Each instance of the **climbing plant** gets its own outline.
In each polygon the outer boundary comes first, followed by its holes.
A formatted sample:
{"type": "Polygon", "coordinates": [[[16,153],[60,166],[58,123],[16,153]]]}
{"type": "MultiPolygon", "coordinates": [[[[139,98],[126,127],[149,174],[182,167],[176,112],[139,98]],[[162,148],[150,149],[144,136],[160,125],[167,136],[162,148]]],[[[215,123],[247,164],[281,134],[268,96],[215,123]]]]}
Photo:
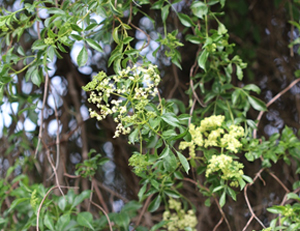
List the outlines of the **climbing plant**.
{"type": "MultiPolygon", "coordinates": [[[[20,6],[11,10],[2,8],[0,19],[1,58],[0,73],[0,95],[3,107],[11,107],[10,124],[3,122],[2,137],[5,146],[1,158],[0,202],[1,206],[0,229],[13,230],[199,230],[203,206],[217,209],[219,215],[210,226],[214,230],[235,230],[227,214],[232,204],[242,200],[245,211],[243,230],[247,230],[253,223],[257,223],[260,230],[298,230],[300,226],[299,215],[299,179],[295,180],[287,187],[271,169],[278,162],[291,168],[297,175],[300,170],[300,143],[295,130],[286,126],[280,134],[276,133],[269,137],[257,137],[258,127],[263,114],[275,100],[298,83],[298,78],[266,104],[258,98],[261,90],[258,86],[243,79],[247,65],[238,54],[230,38],[230,34],[223,21],[226,0],[183,1],[179,0],[169,1],[165,0],[117,1],[72,0],[56,1],[29,1],[16,2],[20,6]],[[112,189],[105,185],[107,178],[103,172],[117,160],[108,154],[107,148],[99,148],[99,139],[104,144],[106,140],[122,145],[125,163],[134,174],[132,185],[137,182],[132,198],[122,190],[112,189]],[[264,215],[267,219],[259,218],[249,199],[247,189],[264,182],[262,174],[269,174],[285,191],[280,204],[272,203],[267,209],[270,215],[264,215]],[[76,155],[67,152],[67,144],[72,138],[77,137],[77,145],[82,152],[71,166],[66,159],[76,159],[76,155]],[[163,66],[168,66],[171,73],[171,89],[166,95],[167,83],[163,81],[170,75],[163,66]],[[96,142],[88,142],[88,134],[97,127],[96,142]],[[55,87],[55,79],[65,68],[71,71],[60,78],[60,83],[55,87]],[[49,134],[50,122],[46,119],[51,117],[56,125],[53,134],[49,134]],[[256,161],[261,165],[255,172],[247,170],[256,161]],[[29,121],[36,125],[32,131],[28,131],[29,121]],[[116,198],[120,199],[123,205],[116,209],[116,198]],[[191,63],[185,64],[183,56],[189,56],[191,63]],[[74,128],[71,120],[65,123],[64,117],[73,117],[74,128]],[[41,175],[35,178],[31,177],[31,171],[41,175]],[[249,116],[250,112],[258,114],[257,119],[249,116]],[[103,130],[113,128],[109,134],[103,134],[103,130]],[[95,57],[100,57],[104,64],[100,65],[95,57]],[[62,67],[59,60],[69,60],[62,67]],[[177,73],[185,73],[181,80],[177,73]],[[148,27],[142,24],[142,19],[148,23],[148,27]],[[104,198],[107,191],[112,196],[104,198]],[[85,68],[92,69],[87,75],[85,68]],[[152,221],[142,222],[150,217],[152,221]],[[22,127],[18,121],[23,121],[22,127]]],[[[298,46],[299,42],[297,38],[291,42],[290,47],[298,46]]],[[[121,178],[115,188],[121,187],[125,180],[121,178]]],[[[290,24],[299,29],[299,24],[294,20],[290,24]]],[[[229,216],[235,216],[235,211],[231,211],[229,216]]],[[[299,6],[297,1],[290,6],[299,6]]]]}

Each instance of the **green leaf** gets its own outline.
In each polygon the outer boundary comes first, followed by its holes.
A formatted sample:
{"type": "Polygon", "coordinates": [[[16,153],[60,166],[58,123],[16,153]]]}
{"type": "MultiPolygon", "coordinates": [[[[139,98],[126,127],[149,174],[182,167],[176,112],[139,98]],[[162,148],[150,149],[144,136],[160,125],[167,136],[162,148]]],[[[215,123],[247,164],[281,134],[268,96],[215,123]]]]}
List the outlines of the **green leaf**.
{"type": "Polygon", "coordinates": [[[181,197],[180,193],[179,193],[175,190],[169,189],[165,189],[162,191],[170,197],[176,198],[180,198],[181,197]]]}
{"type": "Polygon", "coordinates": [[[152,227],[150,230],[151,231],[155,231],[159,230],[159,228],[163,227],[163,226],[169,222],[170,221],[166,221],[164,220],[162,221],[157,224],[153,226],[152,227]]]}
{"type": "Polygon", "coordinates": [[[49,46],[45,44],[43,40],[37,40],[32,44],[31,49],[34,50],[42,50],[46,48],[47,47],[49,46]]]}
{"type": "Polygon", "coordinates": [[[120,41],[118,37],[118,31],[119,27],[116,27],[113,31],[112,35],[114,40],[117,44],[120,44],[120,41]]]}
{"type": "Polygon", "coordinates": [[[114,61],[115,60],[118,58],[122,57],[123,44],[121,44],[117,46],[112,52],[110,57],[108,61],[108,67],[110,67],[110,66],[114,61]]]}
{"type": "Polygon", "coordinates": [[[161,153],[161,154],[159,158],[159,159],[163,159],[164,158],[168,155],[169,155],[169,154],[171,151],[168,145],[167,147],[165,147],[161,153]]]}
{"type": "Polygon", "coordinates": [[[193,26],[194,24],[190,17],[187,15],[182,13],[178,13],[178,16],[180,21],[184,26],[189,27],[193,26]]]}
{"type": "Polygon", "coordinates": [[[229,196],[235,201],[236,201],[236,192],[231,188],[229,187],[227,188],[229,196]]]}
{"type": "Polygon", "coordinates": [[[83,46],[81,50],[78,55],[77,59],[77,63],[79,67],[80,67],[86,64],[86,63],[88,59],[88,53],[85,47],[83,46]]]}
{"type": "Polygon", "coordinates": [[[169,14],[169,11],[170,5],[168,5],[164,6],[161,10],[161,15],[163,23],[165,23],[167,18],[169,14]]]}
{"type": "Polygon", "coordinates": [[[123,42],[124,44],[128,44],[129,43],[133,40],[134,40],[134,38],[129,36],[125,38],[124,37],[123,42]]]}
{"type": "Polygon", "coordinates": [[[86,39],[86,41],[90,47],[91,47],[96,50],[100,52],[103,52],[103,50],[101,46],[96,42],[92,39],[86,39]]]}
{"type": "Polygon", "coordinates": [[[20,44],[17,50],[18,54],[23,55],[21,56],[25,56],[25,53],[22,46],[20,44]]]}
{"type": "Polygon", "coordinates": [[[224,24],[220,23],[218,25],[218,33],[219,35],[223,35],[227,33],[228,30],[226,28],[224,24]]]}
{"type": "Polygon", "coordinates": [[[140,202],[147,188],[147,184],[144,184],[142,188],[139,190],[138,195],[139,200],[140,202]]]}
{"type": "Polygon", "coordinates": [[[80,36],[76,34],[71,34],[70,37],[75,40],[78,41],[80,41],[84,39],[80,36]]]}
{"type": "Polygon", "coordinates": [[[122,212],[125,212],[136,211],[142,207],[142,205],[138,202],[133,200],[129,202],[124,205],[122,209],[122,212]]]}
{"type": "Polygon", "coordinates": [[[226,0],[220,0],[221,7],[223,8],[225,5],[226,0]]]}
{"type": "Polygon", "coordinates": [[[206,71],[206,67],[205,66],[207,59],[209,55],[209,52],[205,49],[204,49],[198,59],[198,63],[199,67],[203,69],[205,71],[206,71]]]}
{"type": "Polygon", "coordinates": [[[151,213],[155,211],[159,208],[161,201],[161,196],[159,195],[149,204],[148,211],[151,213]]]}
{"type": "Polygon", "coordinates": [[[180,161],[180,162],[182,165],[186,173],[188,174],[188,172],[190,168],[189,164],[187,160],[184,155],[183,156],[180,152],[176,151],[178,157],[180,161]]]}
{"type": "Polygon", "coordinates": [[[71,28],[75,31],[80,33],[84,30],[81,28],[76,24],[70,24],[71,28]]]}
{"type": "Polygon", "coordinates": [[[249,183],[252,183],[253,182],[252,178],[246,175],[243,175],[242,178],[249,183]]]}
{"type": "Polygon", "coordinates": [[[266,111],[267,109],[267,108],[264,102],[257,98],[253,96],[248,95],[247,97],[249,102],[253,108],[259,111],[266,111]]]}
{"type": "Polygon", "coordinates": [[[60,197],[58,203],[58,207],[63,211],[64,211],[67,203],[66,199],[64,197],[60,197]]]}
{"type": "Polygon", "coordinates": [[[300,70],[296,70],[294,73],[295,77],[298,78],[300,77],[300,70]]]}
{"type": "Polygon", "coordinates": [[[193,2],[193,4],[191,6],[192,11],[195,16],[199,18],[203,19],[204,16],[208,14],[208,8],[206,4],[202,2],[193,2]]]}
{"type": "MultiPolygon", "coordinates": [[[[238,177],[239,187],[240,185],[240,190],[242,190],[246,185],[246,183],[243,179],[239,178],[238,177]]],[[[248,155],[248,157],[249,157],[249,156],[248,155]]],[[[250,160],[249,159],[249,161],[250,161],[250,160]]]]}
{"type": "Polygon", "coordinates": [[[237,70],[236,71],[237,76],[239,80],[242,80],[243,78],[243,72],[240,66],[238,65],[236,65],[237,70]]]}
{"type": "Polygon", "coordinates": [[[151,9],[155,9],[160,10],[163,6],[164,0],[158,0],[160,1],[155,1],[155,2],[151,7],[151,9]]]}
{"type": "Polygon", "coordinates": [[[64,15],[67,13],[65,11],[60,9],[61,8],[52,7],[54,8],[48,8],[47,10],[48,14],[59,15],[64,15]]]}
{"type": "Polygon", "coordinates": [[[173,154],[170,150],[169,155],[166,156],[163,161],[163,164],[166,171],[171,172],[175,171],[177,167],[177,160],[174,154],[173,154]]]}
{"type": "Polygon", "coordinates": [[[215,187],[212,192],[214,193],[215,192],[219,191],[225,187],[224,185],[220,185],[220,186],[215,187]]]}
{"type": "Polygon", "coordinates": [[[135,130],[134,128],[134,131],[130,133],[130,136],[129,134],[128,139],[130,144],[134,144],[136,140],[137,141],[138,140],[139,132],[140,130],[138,126],[135,130]]]}
{"type": "Polygon", "coordinates": [[[11,204],[8,210],[7,209],[7,213],[10,213],[11,209],[12,210],[18,205],[23,202],[28,201],[29,203],[30,199],[31,198],[17,198],[19,199],[15,199],[11,204]]]}
{"type": "Polygon", "coordinates": [[[300,198],[297,194],[293,193],[289,193],[288,192],[287,199],[294,199],[300,201],[300,198]]]}
{"type": "Polygon", "coordinates": [[[51,217],[49,213],[50,212],[47,212],[44,218],[44,223],[46,227],[52,231],[53,230],[55,230],[54,225],[53,219],[51,217]]]}
{"type": "Polygon", "coordinates": [[[70,222],[70,214],[68,213],[69,214],[64,214],[61,216],[59,218],[57,222],[55,230],[59,230],[61,231],[66,230],[65,228],[67,227],[70,222]]]}
{"type": "Polygon", "coordinates": [[[125,212],[122,212],[118,214],[117,213],[114,219],[113,220],[117,225],[123,228],[123,229],[120,230],[125,230],[129,227],[130,219],[129,214],[125,212]]]}
{"type": "Polygon", "coordinates": [[[194,44],[199,44],[203,41],[198,37],[200,36],[196,36],[189,34],[187,36],[186,34],[185,40],[186,40],[194,44]]]}
{"type": "Polygon", "coordinates": [[[89,25],[85,28],[85,31],[88,31],[93,29],[97,27],[99,25],[97,23],[93,23],[89,25]]]}
{"type": "Polygon", "coordinates": [[[226,192],[224,191],[221,196],[219,200],[219,203],[222,208],[225,204],[226,202],[226,192]]]}
{"type": "Polygon", "coordinates": [[[180,123],[175,114],[170,112],[166,113],[164,113],[161,117],[164,121],[174,127],[178,127],[176,126],[180,125],[180,123]]]}
{"type": "Polygon", "coordinates": [[[113,3],[114,2],[110,0],[110,2],[109,0],[111,10],[113,13],[114,14],[120,16],[122,16],[122,13],[116,9],[113,3]]]}
{"type": "Polygon", "coordinates": [[[89,198],[90,196],[91,191],[90,190],[86,190],[84,191],[80,194],[76,196],[72,204],[72,208],[76,207],[78,205],[85,199],[89,198]]]}
{"type": "Polygon", "coordinates": [[[232,101],[232,105],[237,105],[238,100],[240,95],[240,91],[242,90],[238,89],[235,89],[237,90],[234,90],[231,96],[232,101]]]}
{"type": "Polygon", "coordinates": [[[77,215],[77,221],[79,225],[86,227],[90,229],[95,230],[92,225],[93,219],[93,217],[91,213],[89,212],[82,212],[77,215]]]}
{"type": "Polygon", "coordinates": [[[121,58],[119,57],[114,61],[113,66],[113,68],[115,73],[119,73],[120,70],[121,72],[121,58]]]}
{"type": "Polygon", "coordinates": [[[243,89],[247,90],[251,91],[249,90],[256,92],[258,94],[260,94],[261,90],[257,85],[253,84],[249,84],[244,87],[243,88],[243,89]]]}
{"type": "Polygon", "coordinates": [[[31,76],[31,80],[33,84],[37,85],[39,87],[42,81],[42,79],[40,75],[38,70],[37,69],[33,71],[31,76]]]}
{"type": "Polygon", "coordinates": [[[285,211],[285,207],[283,206],[272,206],[271,208],[267,208],[267,211],[271,213],[278,214],[280,214],[284,212],[285,211]]]}

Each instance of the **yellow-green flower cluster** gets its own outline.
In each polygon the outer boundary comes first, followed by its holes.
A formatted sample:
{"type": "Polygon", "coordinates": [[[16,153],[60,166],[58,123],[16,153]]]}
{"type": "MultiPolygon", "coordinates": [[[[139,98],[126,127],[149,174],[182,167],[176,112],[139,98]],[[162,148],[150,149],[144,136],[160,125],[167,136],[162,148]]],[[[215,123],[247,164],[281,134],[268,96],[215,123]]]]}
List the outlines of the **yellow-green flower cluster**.
{"type": "Polygon", "coordinates": [[[157,68],[153,65],[150,65],[146,68],[140,66],[128,67],[120,71],[117,75],[107,76],[104,72],[100,72],[98,75],[94,76],[92,81],[82,88],[86,91],[92,91],[88,100],[89,102],[94,104],[97,106],[98,110],[89,109],[90,115],[98,120],[103,120],[109,115],[114,115],[114,120],[117,124],[117,128],[115,133],[114,138],[120,136],[120,134],[127,134],[131,131],[130,127],[123,127],[127,124],[140,124],[141,122],[140,118],[153,118],[153,113],[145,116],[147,112],[145,110],[146,105],[149,103],[150,99],[157,95],[158,91],[157,87],[161,79],[157,72],[157,68]]]}
{"type": "Polygon", "coordinates": [[[147,169],[147,168],[150,164],[151,163],[147,160],[147,156],[136,152],[129,158],[129,166],[133,166],[134,168],[135,173],[138,174],[147,169]]]}
{"type": "Polygon", "coordinates": [[[203,147],[203,136],[200,130],[200,127],[198,127],[196,128],[194,124],[190,124],[189,127],[189,131],[191,135],[191,140],[190,142],[182,141],[179,146],[179,149],[182,150],[187,149],[185,148],[189,147],[189,152],[191,157],[194,158],[196,154],[195,155],[195,151],[196,145],[201,147],[202,145],[203,147]]]}
{"type": "Polygon", "coordinates": [[[35,189],[32,193],[31,195],[30,202],[32,208],[35,209],[38,204],[39,201],[38,196],[37,190],[35,189]]]}
{"type": "Polygon", "coordinates": [[[209,161],[206,172],[206,177],[208,177],[215,172],[221,171],[222,172],[221,177],[223,180],[229,180],[233,181],[229,184],[235,187],[239,186],[238,179],[242,179],[244,173],[242,169],[245,166],[237,161],[233,161],[233,158],[224,154],[220,154],[222,155],[213,155],[209,161]]]}
{"type": "Polygon", "coordinates": [[[195,214],[193,210],[188,210],[186,213],[182,208],[181,203],[171,198],[170,200],[169,198],[169,208],[174,210],[176,211],[172,213],[168,210],[166,210],[163,214],[163,220],[168,222],[164,227],[169,231],[175,231],[182,230],[186,228],[190,228],[195,231],[197,230],[195,228],[197,224],[197,219],[195,214]]]}
{"type": "Polygon", "coordinates": [[[49,38],[45,38],[44,41],[46,45],[53,45],[55,42],[53,38],[47,37],[49,38]]]}
{"type": "Polygon", "coordinates": [[[199,127],[197,127],[193,124],[190,124],[189,129],[191,136],[191,141],[189,142],[184,141],[179,144],[179,149],[183,150],[189,148],[191,158],[195,158],[195,150],[197,146],[206,148],[211,147],[216,147],[223,148],[227,150],[232,152],[237,153],[242,146],[241,142],[238,139],[244,136],[244,131],[243,127],[235,125],[231,125],[228,129],[223,128],[223,124],[225,119],[225,117],[221,115],[216,116],[215,115],[207,117],[202,120],[199,127]]]}
{"type": "Polygon", "coordinates": [[[225,134],[221,140],[221,147],[225,147],[226,149],[235,153],[237,153],[239,148],[243,146],[242,145],[239,141],[238,138],[244,136],[244,129],[240,126],[235,125],[231,125],[229,128],[229,134],[225,134]]]}
{"type": "Polygon", "coordinates": [[[6,25],[2,25],[1,27],[0,25],[0,30],[2,30],[4,32],[8,31],[9,29],[6,25]]]}
{"type": "Polygon", "coordinates": [[[221,127],[222,123],[224,122],[225,118],[223,115],[217,115],[219,116],[213,115],[212,116],[204,118],[201,122],[200,125],[200,131],[204,133],[204,132],[213,130],[219,127],[221,127]]]}

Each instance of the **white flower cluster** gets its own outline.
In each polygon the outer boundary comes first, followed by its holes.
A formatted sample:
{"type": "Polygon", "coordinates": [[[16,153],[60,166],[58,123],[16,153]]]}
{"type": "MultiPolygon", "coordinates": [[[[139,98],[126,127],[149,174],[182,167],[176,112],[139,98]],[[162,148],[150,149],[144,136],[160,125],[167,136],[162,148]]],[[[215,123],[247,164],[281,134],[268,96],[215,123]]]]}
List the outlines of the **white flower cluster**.
{"type": "MultiPolygon", "coordinates": [[[[114,115],[114,120],[117,124],[116,130],[114,138],[120,136],[120,134],[129,134],[131,130],[130,127],[123,127],[127,124],[139,124],[139,114],[147,114],[144,107],[149,103],[150,99],[156,96],[158,92],[157,87],[161,79],[157,71],[157,67],[153,65],[149,65],[147,68],[140,66],[128,67],[120,71],[117,75],[107,76],[104,72],[100,72],[98,75],[94,76],[92,81],[82,88],[86,91],[92,91],[88,100],[91,103],[95,104],[98,110],[89,109],[90,115],[98,120],[103,120],[109,115],[114,115]],[[133,113],[133,116],[129,115],[133,113]]],[[[152,113],[150,116],[153,117],[152,113]]]]}
{"type": "Polygon", "coordinates": [[[171,198],[170,200],[169,198],[169,208],[174,210],[177,211],[172,213],[168,210],[166,210],[163,214],[163,220],[168,222],[164,227],[169,231],[175,231],[182,230],[188,228],[192,228],[188,230],[191,230],[196,231],[195,226],[196,228],[197,223],[197,219],[195,214],[193,210],[188,210],[187,213],[181,208],[181,203],[171,198]]]}

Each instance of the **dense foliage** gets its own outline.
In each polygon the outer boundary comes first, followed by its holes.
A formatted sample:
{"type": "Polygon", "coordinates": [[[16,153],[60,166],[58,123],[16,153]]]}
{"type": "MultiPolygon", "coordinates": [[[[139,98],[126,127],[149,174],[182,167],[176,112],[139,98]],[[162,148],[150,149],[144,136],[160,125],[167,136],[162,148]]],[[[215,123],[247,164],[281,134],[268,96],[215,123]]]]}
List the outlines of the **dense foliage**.
{"type": "MultiPolygon", "coordinates": [[[[0,90],[2,118],[0,169],[0,201],[1,207],[0,230],[170,230],[300,230],[300,179],[300,142],[297,134],[299,126],[299,111],[290,114],[295,117],[297,126],[282,126],[274,132],[264,133],[260,124],[264,114],[277,99],[298,85],[299,65],[295,67],[293,77],[266,105],[259,97],[262,88],[254,84],[253,69],[249,68],[244,58],[254,67],[256,58],[247,48],[247,39],[242,41],[238,51],[230,38],[240,41],[236,33],[231,34],[229,28],[243,35],[244,29],[228,22],[235,7],[241,7],[240,15],[247,1],[229,2],[222,0],[187,1],[176,0],[105,1],[86,0],[44,1],[31,1],[4,2],[0,14],[1,61],[0,65],[0,90]],[[251,188],[257,188],[257,193],[248,193],[251,188]],[[282,175],[284,169],[289,171],[287,176],[282,175]],[[261,193],[262,187],[271,189],[261,193]],[[263,198],[255,197],[262,193],[263,198]],[[276,183],[279,187],[269,186],[276,183]]],[[[299,1],[278,1],[269,4],[276,9],[282,9],[290,19],[290,46],[283,48],[290,52],[290,59],[299,57],[299,1]]]]}

